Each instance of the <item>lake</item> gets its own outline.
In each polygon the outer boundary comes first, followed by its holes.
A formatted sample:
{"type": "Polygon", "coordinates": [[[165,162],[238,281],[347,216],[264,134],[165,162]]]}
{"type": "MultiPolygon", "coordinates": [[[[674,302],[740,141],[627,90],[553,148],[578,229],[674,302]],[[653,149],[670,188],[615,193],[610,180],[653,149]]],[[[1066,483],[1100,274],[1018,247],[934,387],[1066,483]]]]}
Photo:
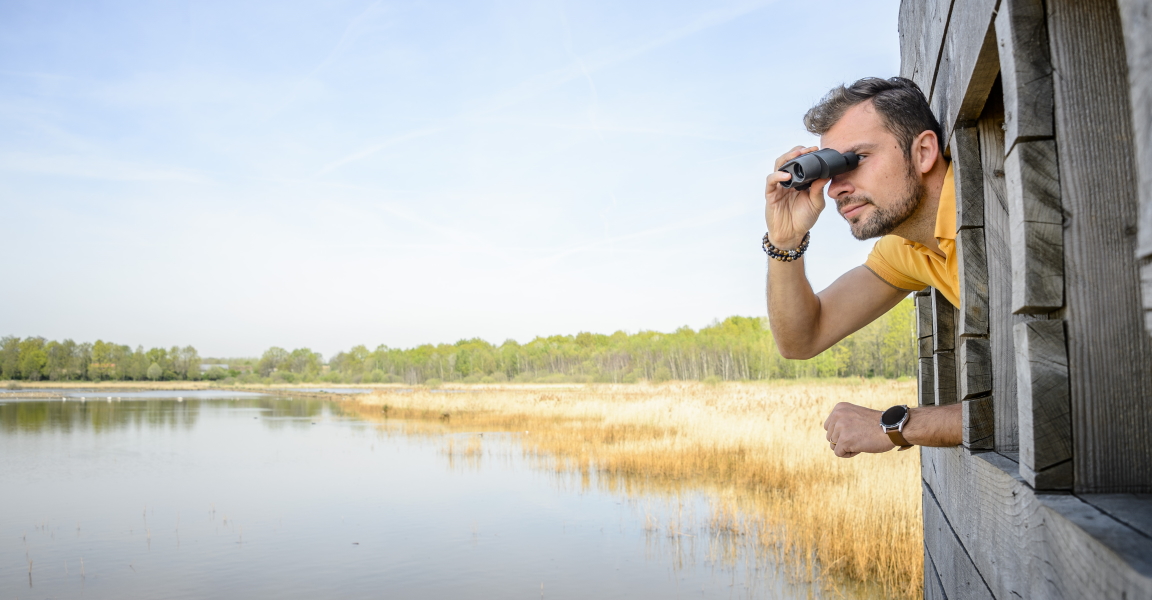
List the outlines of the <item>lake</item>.
{"type": "Polygon", "coordinates": [[[338,403],[230,392],[66,392],[54,400],[21,400],[11,393],[0,394],[0,598],[731,598],[820,598],[819,590],[792,584],[761,558],[736,556],[704,530],[661,525],[708,515],[709,498],[689,492],[672,497],[635,497],[601,488],[595,481],[547,468],[521,450],[519,432],[449,433],[409,427],[403,422],[367,422],[342,413],[338,403]]]}

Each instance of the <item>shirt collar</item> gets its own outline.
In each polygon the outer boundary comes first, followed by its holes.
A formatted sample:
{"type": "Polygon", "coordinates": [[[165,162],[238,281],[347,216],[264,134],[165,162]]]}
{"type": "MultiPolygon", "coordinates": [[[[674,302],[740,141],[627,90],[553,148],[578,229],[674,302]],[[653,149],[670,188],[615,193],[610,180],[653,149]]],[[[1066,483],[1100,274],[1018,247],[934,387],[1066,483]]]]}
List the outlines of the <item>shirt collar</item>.
{"type": "MultiPolygon", "coordinates": [[[[956,208],[953,164],[949,162],[944,181],[940,193],[934,235],[939,242],[954,243],[956,235],[956,208]]],[[[921,244],[905,239],[904,244],[918,250],[922,248],[924,252],[931,252],[921,244]]]]}

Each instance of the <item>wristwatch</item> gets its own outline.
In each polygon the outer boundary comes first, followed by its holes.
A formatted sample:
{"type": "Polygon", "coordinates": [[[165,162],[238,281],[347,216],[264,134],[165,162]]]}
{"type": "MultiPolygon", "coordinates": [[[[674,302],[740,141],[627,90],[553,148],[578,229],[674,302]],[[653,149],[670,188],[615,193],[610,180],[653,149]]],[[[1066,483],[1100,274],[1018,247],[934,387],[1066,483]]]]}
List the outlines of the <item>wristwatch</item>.
{"type": "Polygon", "coordinates": [[[907,405],[898,405],[887,409],[881,416],[880,423],[882,430],[888,435],[895,445],[903,449],[913,446],[902,436],[902,431],[909,418],[909,409],[907,405]]]}

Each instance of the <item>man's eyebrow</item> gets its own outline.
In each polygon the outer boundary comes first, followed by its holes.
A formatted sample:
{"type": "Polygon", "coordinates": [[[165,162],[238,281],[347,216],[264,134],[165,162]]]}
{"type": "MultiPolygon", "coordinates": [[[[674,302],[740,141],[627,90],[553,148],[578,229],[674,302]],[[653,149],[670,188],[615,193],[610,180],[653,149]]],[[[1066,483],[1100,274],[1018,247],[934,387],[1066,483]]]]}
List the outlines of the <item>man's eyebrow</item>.
{"type": "Polygon", "coordinates": [[[860,143],[851,147],[846,151],[851,152],[858,153],[862,150],[869,150],[873,149],[878,145],[875,143],[860,143]]]}

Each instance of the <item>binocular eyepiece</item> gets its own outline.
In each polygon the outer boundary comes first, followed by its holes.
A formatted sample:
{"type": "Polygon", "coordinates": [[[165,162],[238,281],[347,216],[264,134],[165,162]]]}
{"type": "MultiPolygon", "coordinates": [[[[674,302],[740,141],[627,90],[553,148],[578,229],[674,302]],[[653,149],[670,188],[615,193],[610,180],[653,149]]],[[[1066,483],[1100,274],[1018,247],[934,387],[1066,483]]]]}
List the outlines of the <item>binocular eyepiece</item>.
{"type": "Polygon", "coordinates": [[[815,180],[829,178],[855,169],[860,161],[858,155],[851,151],[842,153],[832,149],[825,148],[799,156],[785,163],[779,170],[791,174],[791,180],[780,183],[782,187],[800,190],[807,190],[815,180]]]}

